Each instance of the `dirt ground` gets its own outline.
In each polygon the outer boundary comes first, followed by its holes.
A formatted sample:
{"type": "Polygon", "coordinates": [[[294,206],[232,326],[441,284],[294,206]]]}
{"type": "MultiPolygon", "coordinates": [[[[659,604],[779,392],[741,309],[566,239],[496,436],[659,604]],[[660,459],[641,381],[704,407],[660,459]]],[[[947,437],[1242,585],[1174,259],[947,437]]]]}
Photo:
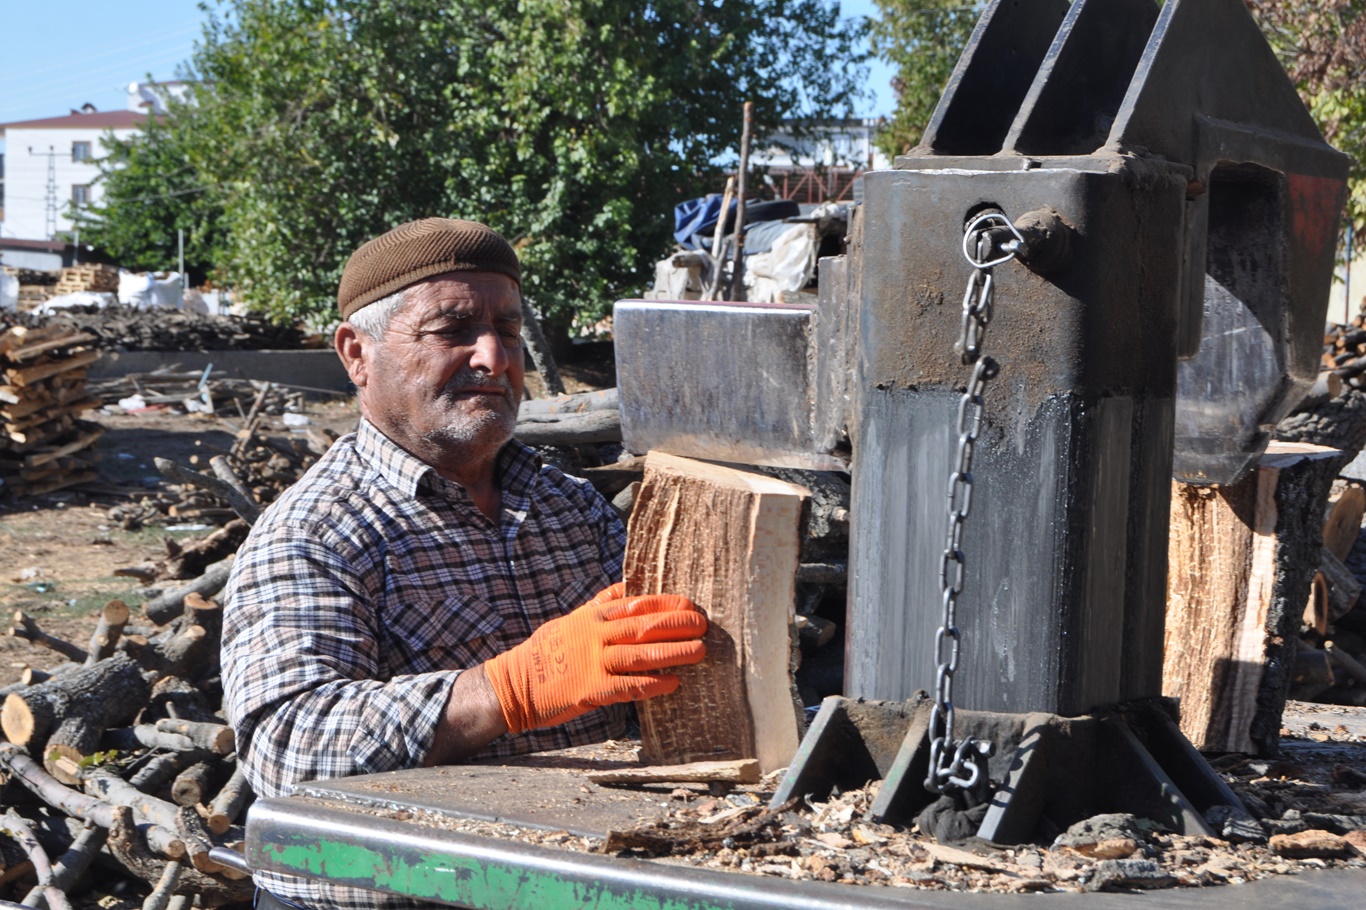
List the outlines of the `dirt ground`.
{"type": "MultiPolygon", "coordinates": [[[[121,599],[134,608],[155,594],[134,578],[114,574],[120,569],[153,562],[166,556],[165,540],[194,538],[214,529],[194,521],[127,532],[107,517],[110,507],[136,502],[169,486],[153,466],[154,457],[164,457],[190,467],[197,456],[201,464],[230,447],[241,420],[164,410],[127,413],[109,409],[84,415],[106,430],[95,446],[100,454],[100,482],[39,497],[0,501],[0,609],[8,627],[16,610],[28,612],[44,630],[83,646],[93,629],[92,614],[110,599],[121,599]]],[[[11,636],[0,637],[0,686],[17,681],[24,666],[46,669],[62,661],[54,652],[11,636]]],[[[340,432],[350,431],[359,416],[353,400],[308,403],[306,413],[312,423],[340,432]]],[[[266,433],[288,435],[280,417],[269,417],[266,433]]]]}

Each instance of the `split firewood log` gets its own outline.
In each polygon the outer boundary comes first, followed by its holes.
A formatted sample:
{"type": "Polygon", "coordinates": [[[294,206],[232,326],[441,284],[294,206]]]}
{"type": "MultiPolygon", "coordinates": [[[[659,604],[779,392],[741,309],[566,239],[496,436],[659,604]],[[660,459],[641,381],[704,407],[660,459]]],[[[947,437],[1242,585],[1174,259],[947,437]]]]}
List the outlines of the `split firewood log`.
{"type": "Polygon", "coordinates": [[[11,742],[44,754],[46,768],[65,783],[74,783],[80,761],[96,751],[102,734],[107,727],[130,722],[144,706],[150,693],[150,685],[143,675],[143,667],[128,655],[120,653],[91,666],[8,695],[0,709],[0,727],[11,742]]]}

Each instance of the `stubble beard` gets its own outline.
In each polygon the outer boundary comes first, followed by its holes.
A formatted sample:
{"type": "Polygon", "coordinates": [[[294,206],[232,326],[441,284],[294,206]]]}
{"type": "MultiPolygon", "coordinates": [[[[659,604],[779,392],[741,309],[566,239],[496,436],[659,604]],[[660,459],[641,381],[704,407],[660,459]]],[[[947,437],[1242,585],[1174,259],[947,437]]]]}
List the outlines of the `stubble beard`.
{"type": "Polygon", "coordinates": [[[497,451],[512,437],[516,428],[517,407],[512,398],[512,386],[505,376],[493,377],[478,371],[461,371],[450,383],[440,399],[455,414],[449,421],[425,434],[427,441],[442,446],[497,451]],[[474,388],[488,388],[501,390],[505,396],[503,403],[496,406],[486,406],[482,399],[460,399],[457,394],[474,388]],[[464,408],[477,401],[481,406],[472,412],[465,412],[464,408]]]}

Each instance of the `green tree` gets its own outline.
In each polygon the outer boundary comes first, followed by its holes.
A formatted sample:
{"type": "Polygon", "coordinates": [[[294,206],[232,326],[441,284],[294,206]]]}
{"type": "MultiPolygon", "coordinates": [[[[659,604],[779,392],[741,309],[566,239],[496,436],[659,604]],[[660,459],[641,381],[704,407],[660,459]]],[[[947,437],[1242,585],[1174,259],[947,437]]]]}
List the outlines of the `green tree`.
{"type": "Polygon", "coordinates": [[[105,251],[125,267],[155,271],[176,269],[178,262],[178,231],[184,230],[186,270],[202,279],[222,254],[221,208],[213,188],[204,185],[193,161],[186,128],[194,109],[171,101],[171,116],[151,117],[139,132],[125,139],[107,133],[103,141],[107,154],[97,162],[101,173],[96,179],[103,187],[102,205],[71,210],[73,224],[80,230],[82,241],[105,251]]]}
{"type": "Polygon", "coordinates": [[[1366,84],[1361,74],[1366,71],[1366,0],[1248,0],[1249,6],[1297,86],[1301,96],[1329,142],[1352,158],[1346,213],[1359,232],[1366,228],[1366,84]]]}
{"type": "Polygon", "coordinates": [[[211,14],[186,76],[199,83],[195,111],[171,135],[185,135],[197,185],[212,187],[224,214],[219,272],[249,304],[282,317],[330,313],[344,258],[361,242],[404,220],[433,215],[482,219],[513,241],[526,266],[525,292],[557,328],[598,318],[614,298],[644,285],[650,262],[666,251],[673,204],[698,191],[718,155],[738,144],[742,100],[754,99],[758,129],[772,128],[785,117],[847,114],[859,92],[861,26],[843,21],[831,0],[486,0],[226,0],[211,14]]]}
{"type": "Polygon", "coordinates": [[[877,144],[886,155],[893,156],[905,153],[918,143],[944,88],[981,13],[984,3],[979,0],[875,0],[882,17],[871,21],[870,46],[873,54],[897,68],[893,86],[898,105],[889,122],[879,135],[877,144]]]}

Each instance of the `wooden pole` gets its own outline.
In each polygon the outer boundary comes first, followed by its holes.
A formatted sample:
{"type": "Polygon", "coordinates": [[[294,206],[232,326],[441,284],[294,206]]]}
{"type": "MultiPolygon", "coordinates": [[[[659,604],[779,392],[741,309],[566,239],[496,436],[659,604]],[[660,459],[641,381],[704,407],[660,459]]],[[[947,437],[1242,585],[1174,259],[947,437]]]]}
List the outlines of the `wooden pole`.
{"type": "Polygon", "coordinates": [[[704,299],[711,300],[719,299],[722,289],[723,264],[721,260],[721,253],[724,247],[725,229],[734,195],[735,179],[734,175],[728,175],[723,194],[719,219],[714,230],[711,253],[711,265],[712,273],[704,299]]]}
{"type": "Polygon", "coordinates": [[[743,108],[743,119],[737,192],[738,200],[736,217],[734,262],[728,299],[742,302],[746,297],[743,281],[744,261],[743,254],[745,225],[746,195],[746,185],[751,136],[753,105],[753,101],[745,101],[743,108]]]}

